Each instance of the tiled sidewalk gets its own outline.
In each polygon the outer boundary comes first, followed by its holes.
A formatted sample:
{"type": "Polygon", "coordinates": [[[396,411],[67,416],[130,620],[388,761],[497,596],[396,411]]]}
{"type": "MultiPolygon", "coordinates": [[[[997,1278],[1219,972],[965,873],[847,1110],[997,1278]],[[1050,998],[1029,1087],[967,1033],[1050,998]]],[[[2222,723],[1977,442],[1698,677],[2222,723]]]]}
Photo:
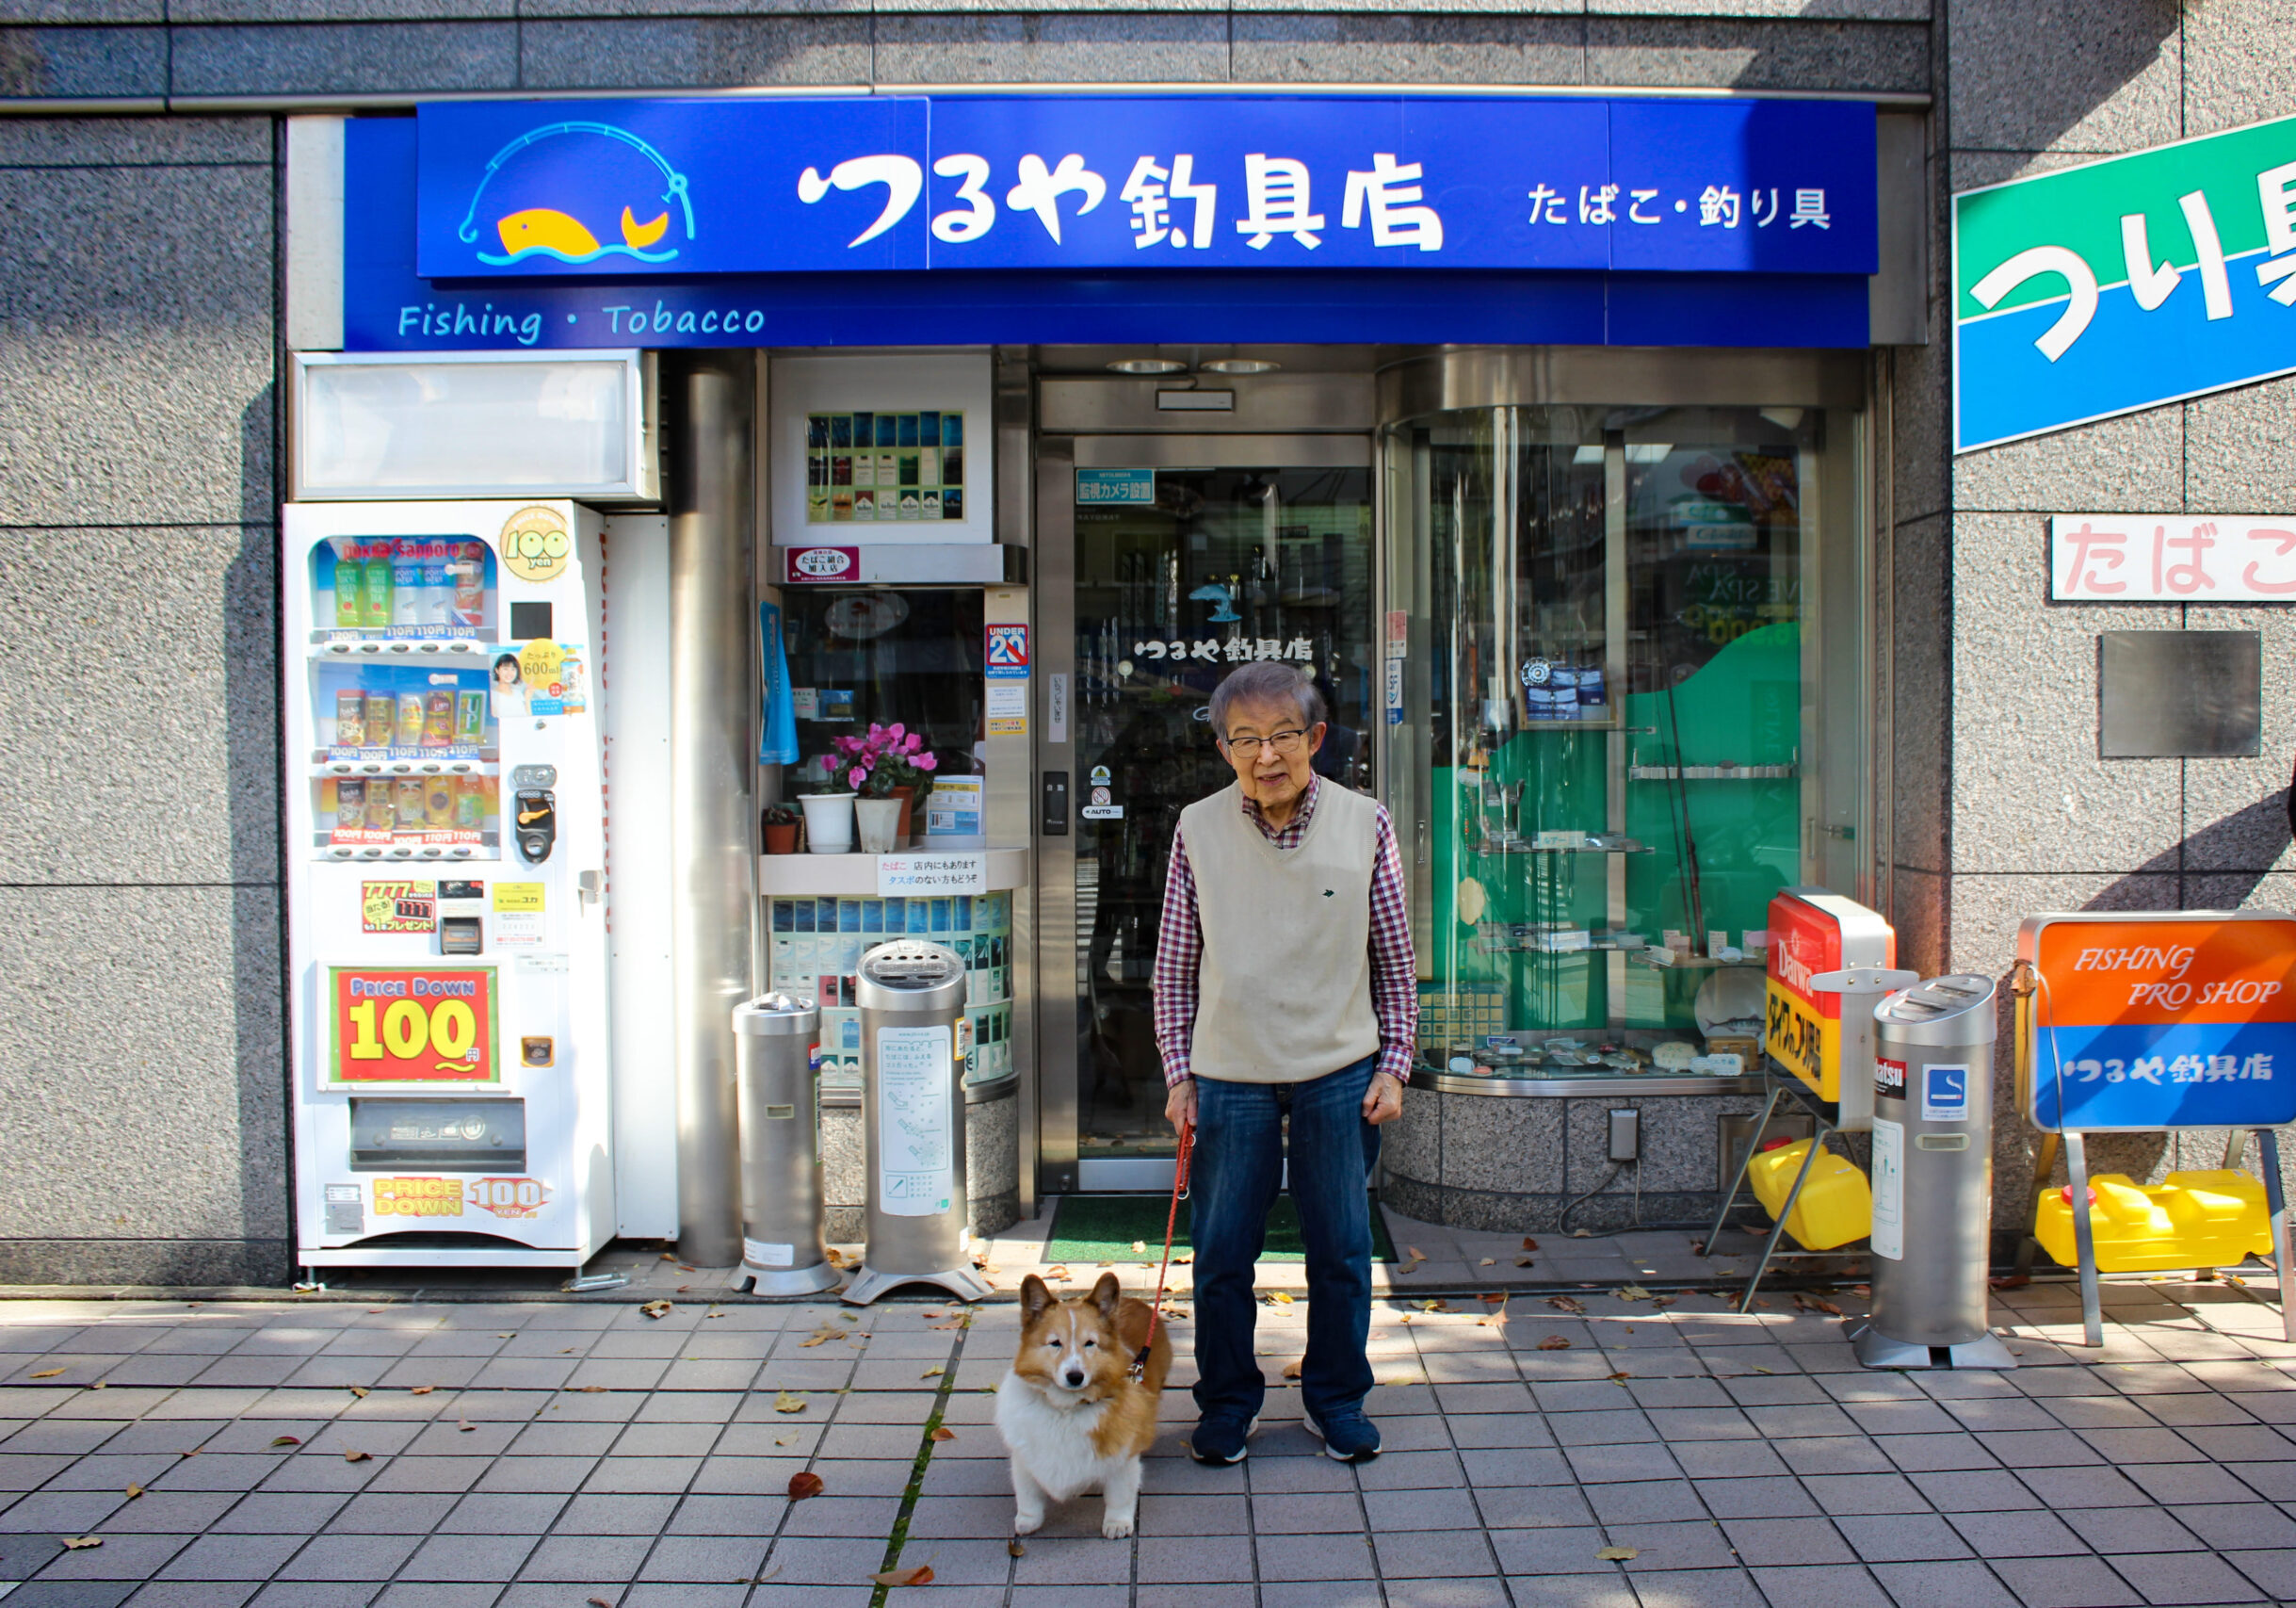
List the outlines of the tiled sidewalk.
{"type": "MultiPolygon", "coordinates": [[[[2078,1333],[2065,1286],[2008,1291],[1998,1311],[2023,1366],[2007,1374],[1881,1375],[1857,1370],[1835,1318],[1777,1294],[1741,1319],[1710,1295],[1657,1304],[1590,1295],[1580,1315],[1518,1294],[1501,1324],[1481,1299],[1382,1303],[1372,1336],[1387,1454],[1357,1469],[1324,1461],[1297,1422],[1297,1392],[1278,1389],[1245,1467],[1205,1470],[1178,1454],[1188,1401],[1173,1391],[1135,1541],[1102,1541],[1096,1498],[1070,1505],[1015,1558],[1004,1542],[1011,1507],[989,1408],[1017,1331],[1009,1304],[951,1329],[950,1307],[903,1303],[848,1319],[832,1307],[679,1305],[654,1320],[628,1302],[485,1305],[0,1302],[0,1579],[8,1608],[375,1604],[863,1608],[906,1507],[901,1566],[930,1565],[936,1584],[893,1589],[894,1608],[1733,1608],[2257,1602],[2296,1588],[2296,1359],[2260,1290],[2137,1281],[2111,1285],[2108,1350],[2091,1358],[2057,1343],[2078,1333]],[[793,1503],[784,1493],[798,1471],[819,1475],[823,1493],[793,1503]],[[937,1405],[955,1437],[925,1437],[937,1405]]],[[[1304,1307],[1262,1308],[1269,1374],[1298,1354],[1304,1307]]]]}

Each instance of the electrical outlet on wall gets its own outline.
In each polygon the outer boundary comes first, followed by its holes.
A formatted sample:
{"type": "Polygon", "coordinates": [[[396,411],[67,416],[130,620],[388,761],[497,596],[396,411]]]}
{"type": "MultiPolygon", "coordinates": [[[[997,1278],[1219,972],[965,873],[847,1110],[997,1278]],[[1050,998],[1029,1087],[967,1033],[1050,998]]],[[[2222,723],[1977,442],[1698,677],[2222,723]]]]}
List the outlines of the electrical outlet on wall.
{"type": "Polygon", "coordinates": [[[1640,1129],[1638,1108],[1612,1109],[1609,1113],[1609,1160],[1616,1164],[1639,1161],[1640,1129]]]}

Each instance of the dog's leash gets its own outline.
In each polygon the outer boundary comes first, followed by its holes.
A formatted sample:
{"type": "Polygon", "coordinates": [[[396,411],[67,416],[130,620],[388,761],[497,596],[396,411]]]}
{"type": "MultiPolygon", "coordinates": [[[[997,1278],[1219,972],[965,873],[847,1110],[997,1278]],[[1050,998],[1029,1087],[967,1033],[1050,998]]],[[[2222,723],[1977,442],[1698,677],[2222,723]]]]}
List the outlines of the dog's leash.
{"type": "Polygon", "coordinates": [[[1146,1340],[1130,1365],[1129,1373],[1136,1380],[1142,1378],[1160,1318],[1161,1304],[1164,1297],[1176,1226],[1177,1206],[1186,1196],[1193,1136],[1193,1124],[1188,1122],[1180,1128],[1175,1162],[1175,1175],[1157,1287],[1151,1308],[1151,1320],[1146,1340]]]}

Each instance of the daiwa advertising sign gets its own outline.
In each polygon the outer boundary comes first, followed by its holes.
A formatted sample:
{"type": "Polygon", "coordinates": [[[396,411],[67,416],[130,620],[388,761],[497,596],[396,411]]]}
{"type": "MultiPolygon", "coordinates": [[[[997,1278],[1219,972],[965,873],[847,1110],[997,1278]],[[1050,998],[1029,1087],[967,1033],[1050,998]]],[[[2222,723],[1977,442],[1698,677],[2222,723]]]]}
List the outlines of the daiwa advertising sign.
{"type": "Polygon", "coordinates": [[[2216,1127],[2277,1127],[2296,1119],[2296,919],[2273,911],[2237,911],[2129,915],[2054,914],[2028,918],[2020,927],[2017,953],[2035,972],[2028,1103],[2032,1122],[2045,1130],[2135,1130],[2216,1127]]]}
{"type": "Polygon", "coordinates": [[[1845,1020],[1843,994],[1813,986],[1814,978],[1849,967],[1895,967],[1895,932],[1877,912],[1820,887],[1787,889],[1771,899],[1767,917],[1771,937],[1766,983],[1765,1052],[1821,1100],[1845,1104],[1841,1125],[1857,1129],[1870,1111],[1872,1026],[1869,1002],[1853,1007],[1845,1020]]]}
{"type": "Polygon", "coordinates": [[[1959,194],[1953,200],[1955,450],[1967,451],[2296,371],[2296,116],[1959,194]]]}

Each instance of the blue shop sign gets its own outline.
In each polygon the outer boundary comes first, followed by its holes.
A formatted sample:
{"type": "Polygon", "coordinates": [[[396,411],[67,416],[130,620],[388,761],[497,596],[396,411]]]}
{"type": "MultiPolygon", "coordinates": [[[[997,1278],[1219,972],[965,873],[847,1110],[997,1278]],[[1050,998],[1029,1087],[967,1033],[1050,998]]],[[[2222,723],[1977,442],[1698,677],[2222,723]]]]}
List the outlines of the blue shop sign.
{"type": "Polygon", "coordinates": [[[418,109],[417,272],[429,279],[544,279],[567,276],[638,281],[833,271],[1200,269],[1274,271],[1440,268],[1639,273],[1870,275],[1878,267],[1873,106],[1858,103],[1304,96],[989,97],[450,103],[418,109]]]}

